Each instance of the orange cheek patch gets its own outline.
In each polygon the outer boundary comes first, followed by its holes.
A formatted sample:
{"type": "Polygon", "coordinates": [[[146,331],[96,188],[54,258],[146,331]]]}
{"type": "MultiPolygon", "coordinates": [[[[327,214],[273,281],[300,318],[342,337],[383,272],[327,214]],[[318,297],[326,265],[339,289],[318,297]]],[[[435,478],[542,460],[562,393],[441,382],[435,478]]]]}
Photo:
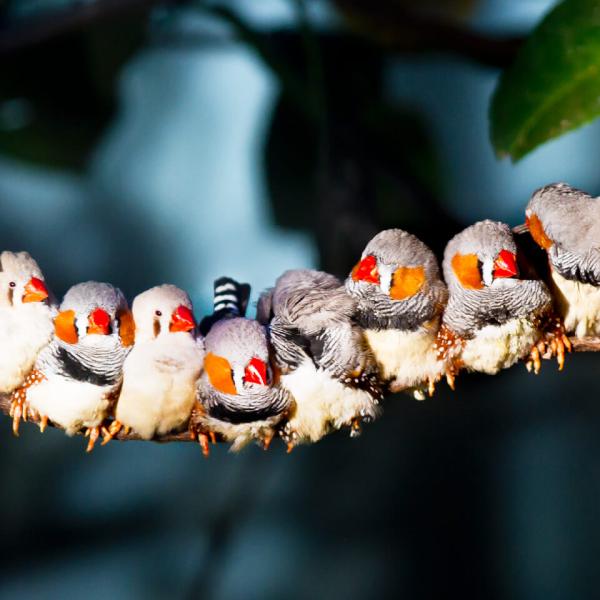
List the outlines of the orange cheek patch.
{"type": "Polygon", "coordinates": [[[452,269],[462,286],[466,289],[478,290],[484,288],[478,265],[478,259],[476,254],[468,254],[466,255],[456,254],[452,259],[451,263],[452,269]]]}
{"type": "Polygon", "coordinates": [[[75,323],[75,312],[72,310],[68,310],[60,313],[55,317],[54,323],[56,336],[65,342],[70,344],[74,344],[78,342],[78,335],[75,323]]]}
{"type": "Polygon", "coordinates": [[[233,380],[231,367],[228,360],[212,353],[208,353],[205,358],[204,363],[204,368],[211,384],[216,389],[227,394],[236,395],[237,391],[233,380]]]}
{"type": "Polygon", "coordinates": [[[424,267],[399,267],[394,273],[392,279],[392,285],[389,293],[391,298],[395,300],[400,300],[411,297],[419,291],[425,282],[424,267]]]}
{"type": "Polygon", "coordinates": [[[128,347],[134,344],[135,338],[135,324],[133,316],[130,310],[121,310],[117,316],[119,324],[119,335],[123,346],[128,347]]]}
{"type": "Polygon", "coordinates": [[[526,224],[533,239],[540,247],[546,250],[552,246],[553,244],[552,240],[546,235],[542,223],[535,213],[532,213],[531,216],[526,217],[526,224]]]}

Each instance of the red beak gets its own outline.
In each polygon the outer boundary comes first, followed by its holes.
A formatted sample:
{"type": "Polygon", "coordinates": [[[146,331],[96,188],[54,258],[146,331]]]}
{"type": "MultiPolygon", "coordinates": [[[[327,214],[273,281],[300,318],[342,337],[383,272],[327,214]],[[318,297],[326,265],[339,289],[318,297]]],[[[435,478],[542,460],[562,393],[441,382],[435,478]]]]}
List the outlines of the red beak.
{"type": "Polygon", "coordinates": [[[89,315],[87,333],[90,334],[109,335],[110,331],[110,327],[111,321],[110,317],[106,311],[100,308],[97,308],[89,315]]]}
{"type": "Polygon", "coordinates": [[[195,328],[195,320],[192,312],[188,307],[181,305],[173,312],[169,329],[172,332],[186,332],[195,328]]]}
{"type": "Polygon", "coordinates": [[[493,277],[496,278],[510,278],[515,276],[518,274],[518,270],[516,262],[516,255],[507,250],[503,249],[499,254],[494,264],[493,277]]]}
{"type": "Polygon", "coordinates": [[[245,383],[253,383],[264,386],[267,386],[267,367],[264,361],[254,357],[249,362],[245,370],[244,379],[245,383]]]}
{"type": "Polygon", "coordinates": [[[39,302],[46,300],[49,294],[45,284],[40,278],[32,277],[25,287],[25,292],[22,298],[22,303],[39,302]]]}

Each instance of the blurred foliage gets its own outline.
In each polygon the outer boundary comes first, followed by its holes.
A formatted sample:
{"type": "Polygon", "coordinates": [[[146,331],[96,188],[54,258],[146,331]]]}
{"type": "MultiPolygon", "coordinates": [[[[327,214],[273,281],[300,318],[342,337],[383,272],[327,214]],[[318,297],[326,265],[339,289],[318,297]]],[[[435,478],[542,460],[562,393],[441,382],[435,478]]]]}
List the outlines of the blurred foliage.
{"type": "Polygon", "coordinates": [[[502,75],[491,105],[491,134],[493,145],[499,154],[508,155],[514,160],[518,160],[543,143],[592,120],[600,114],[600,0],[566,0],[557,5],[536,28],[519,53],[514,65],[502,75]]]}

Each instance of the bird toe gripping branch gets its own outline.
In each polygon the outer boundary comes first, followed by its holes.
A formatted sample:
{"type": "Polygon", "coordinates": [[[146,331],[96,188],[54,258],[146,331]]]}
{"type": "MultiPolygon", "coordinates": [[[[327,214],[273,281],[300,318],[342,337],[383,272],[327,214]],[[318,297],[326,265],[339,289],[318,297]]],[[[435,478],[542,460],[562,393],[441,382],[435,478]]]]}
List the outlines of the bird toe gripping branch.
{"type": "Polygon", "coordinates": [[[287,270],[259,299],[256,320],[245,317],[251,287],[224,276],[214,283],[214,311],[197,325],[189,295],[173,285],[161,285],[137,295],[130,308],[121,291],[107,283],[89,282],[74,285],[57,304],[36,261],[28,253],[0,253],[0,409],[12,416],[15,435],[22,421],[36,421],[43,432],[48,424],[87,437],[90,452],[101,437],[103,446],[111,440],[197,441],[207,456],[212,443],[227,442],[235,452],[254,441],[267,450],[278,437],[290,452],[296,445],[316,442],[331,431],[345,429],[353,436],[381,414],[381,401],[385,393],[405,391],[420,399],[433,395],[437,383],[445,378],[451,389],[462,370],[494,374],[522,361],[530,372],[538,373],[543,360],[555,358],[561,371],[569,351],[600,351],[600,200],[564,184],[552,184],[534,192],[526,209],[526,225],[515,233],[506,224],[485,220],[468,227],[447,243],[441,270],[435,255],[417,237],[399,229],[383,230],[369,242],[345,281],[318,270],[287,270]]]}

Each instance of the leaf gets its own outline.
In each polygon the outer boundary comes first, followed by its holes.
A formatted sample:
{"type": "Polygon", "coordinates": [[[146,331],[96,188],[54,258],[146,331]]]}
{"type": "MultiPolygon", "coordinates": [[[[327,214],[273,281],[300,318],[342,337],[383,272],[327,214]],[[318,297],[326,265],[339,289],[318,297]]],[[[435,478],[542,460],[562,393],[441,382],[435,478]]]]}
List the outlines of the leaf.
{"type": "Polygon", "coordinates": [[[592,120],[600,114],[600,0],[566,0],[556,6],[540,23],[521,49],[514,64],[503,73],[492,99],[490,114],[492,143],[498,155],[510,155],[515,162],[544,142],[559,136],[592,120]]]}

